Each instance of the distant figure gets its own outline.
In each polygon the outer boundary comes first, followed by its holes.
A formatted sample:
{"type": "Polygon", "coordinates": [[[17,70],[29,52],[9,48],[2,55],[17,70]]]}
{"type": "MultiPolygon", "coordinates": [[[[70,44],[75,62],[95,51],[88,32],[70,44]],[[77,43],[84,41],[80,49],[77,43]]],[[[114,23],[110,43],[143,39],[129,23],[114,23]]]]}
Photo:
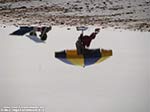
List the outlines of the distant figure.
{"type": "Polygon", "coordinates": [[[50,27],[35,27],[34,26],[33,31],[30,32],[30,35],[33,36],[37,36],[36,31],[40,32],[42,33],[38,36],[40,36],[42,41],[45,41],[47,38],[47,33],[52,29],[51,25],[50,27]]]}
{"type": "Polygon", "coordinates": [[[77,41],[76,42],[76,46],[78,55],[83,54],[85,53],[85,49],[86,51],[88,47],[89,47],[92,40],[95,39],[96,35],[99,33],[100,29],[98,28],[96,28],[94,32],[89,36],[86,36],[88,35],[83,36],[83,32],[81,33],[77,41]]]}
{"type": "Polygon", "coordinates": [[[41,27],[35,26],[23,26],[19,27],[19,29],[9,34],[12,35],[22,36],[25,35],[27,33],[29,33],[29,36],[37,36],[37,32],[41,32],[40,33],[39,37],[40,35],[40,40],[45,41],[47,38],[47,34],[52,28],[52,26],[47,26],[49,27],[45,26],[41,27]]]}

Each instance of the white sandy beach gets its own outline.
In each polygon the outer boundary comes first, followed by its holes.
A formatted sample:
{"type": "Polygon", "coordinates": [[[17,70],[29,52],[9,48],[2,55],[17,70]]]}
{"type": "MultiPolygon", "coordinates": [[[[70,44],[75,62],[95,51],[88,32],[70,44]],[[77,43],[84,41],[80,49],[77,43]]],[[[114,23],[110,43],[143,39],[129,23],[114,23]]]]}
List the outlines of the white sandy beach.
{"type": "MultiPolygon", "coordinates": [[[[67,31],[67,27],[59,26],[54,26],[48,34],[48,40],[44,43],[37,43],[25,36],[10,36],[9,34],[18,28],[14,26],[6,26],[5,28],[1,24],[0,31],[0,49],[1,53],[0,60],[0,107],[1,109],[6,106],[12,107],[13,106],[41,106],[45,108],[45,112],[149,112],[150,103],[150,51],[150,33],[146,32],[137,32],[126,30],[116,30],[109,28],[101,30],[96,39],[92,41],[91,48],[98,48],[113,49],[113,56],[101,63],[93,65],[83,68],[81,67],[68,65],[54,58],[54,52],[66,49],[75,49],[75,42],[80,33],[75,30],[75,27],[69,27],[72,29],[67,31]]],[[[90,34],[96,28],[93,26],[88,29],[84,34],[90,34]]]]}

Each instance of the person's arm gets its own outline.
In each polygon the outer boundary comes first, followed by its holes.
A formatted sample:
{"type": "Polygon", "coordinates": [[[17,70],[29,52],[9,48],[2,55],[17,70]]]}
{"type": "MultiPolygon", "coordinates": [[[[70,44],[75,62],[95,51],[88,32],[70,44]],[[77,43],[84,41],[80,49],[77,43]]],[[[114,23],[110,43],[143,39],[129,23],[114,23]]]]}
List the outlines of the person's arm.
{"type": "Polygon", "coordinates": [[[90,38],[95,39],[96,35],[95,31],[94,34],[93,32],[90,36],[90,38]]]}

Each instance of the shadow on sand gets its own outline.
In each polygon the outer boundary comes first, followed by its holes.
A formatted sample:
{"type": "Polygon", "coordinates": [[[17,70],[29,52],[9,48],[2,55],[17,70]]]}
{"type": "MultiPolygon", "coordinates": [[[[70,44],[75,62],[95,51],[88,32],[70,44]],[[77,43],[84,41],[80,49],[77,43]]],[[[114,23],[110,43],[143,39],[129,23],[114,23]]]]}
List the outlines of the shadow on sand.
{"type": "Polygon", "coordinates": [[[25,37],[27,37],[33,41],[37,43],[45,43],[45,42],[41,40],[41,39],[36,36],[25,35],[27,36],[25,37]]]}

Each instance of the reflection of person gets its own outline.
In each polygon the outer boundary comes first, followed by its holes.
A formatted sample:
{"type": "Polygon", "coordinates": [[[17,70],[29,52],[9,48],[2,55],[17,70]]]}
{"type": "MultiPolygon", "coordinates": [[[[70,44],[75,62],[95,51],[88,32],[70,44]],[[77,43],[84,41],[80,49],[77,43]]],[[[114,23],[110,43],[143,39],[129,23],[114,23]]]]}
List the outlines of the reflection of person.
{"type": "Polygon", "coordinates": [[[98,28],[94,30],[96,31],[94,32],[89,36],[85,35],[84,37],[83,34],[84,33],[81,33],[77,41],[76,42],[77,53],[80,54],[84,54],[84,51],[89,47],[92,40],[95,39],[96,35],[99,33],[100,29],[98,28]]]}

